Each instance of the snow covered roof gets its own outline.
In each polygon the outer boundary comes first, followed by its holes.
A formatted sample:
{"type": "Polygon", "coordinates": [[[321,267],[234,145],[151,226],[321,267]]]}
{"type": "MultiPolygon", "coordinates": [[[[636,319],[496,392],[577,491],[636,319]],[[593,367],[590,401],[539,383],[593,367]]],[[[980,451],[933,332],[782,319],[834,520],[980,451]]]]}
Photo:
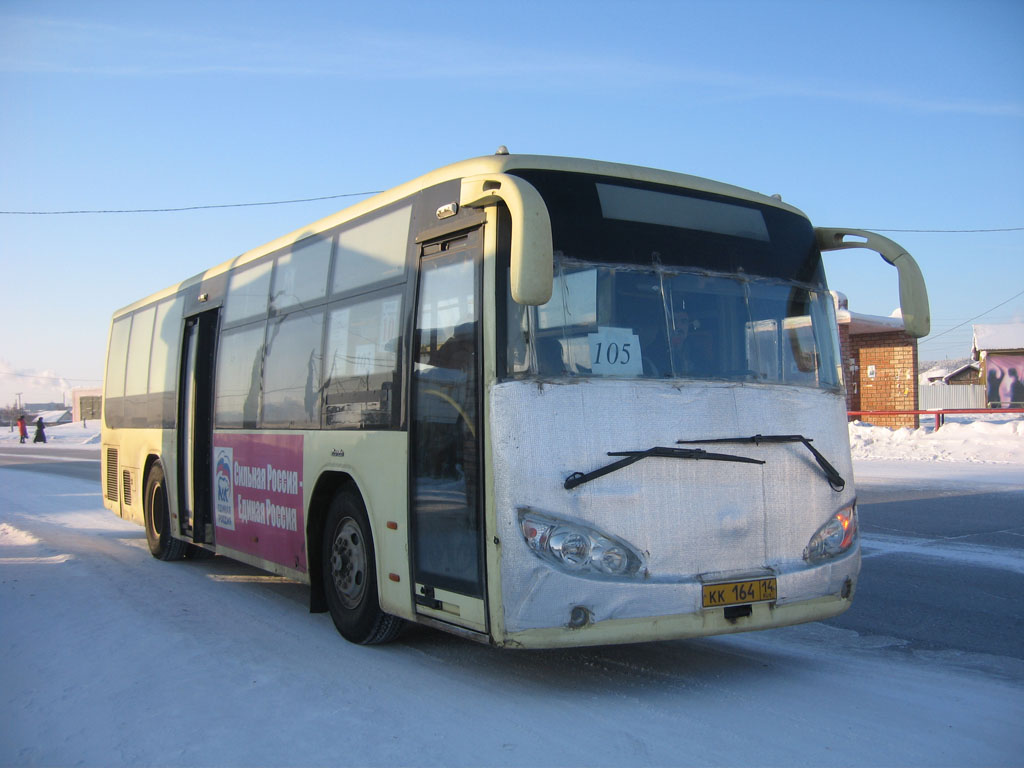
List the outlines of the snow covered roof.
{"type": "Polygon", "coordinates": [[[972,361],[947,361],[947,365],[940,365],[930,368],[919,375],[919,383],[925,384],[942,382],[947,383],[955,376],[969,369],[976,371],[980,370],[980,363],[972,361]]]}
{"type": "Polygon", "coordinates": [[[841,309],[836,312],[837,324],[842,325],[848,325],[850,334],[877,333],[891,331],[903,331],[905,327],[902,317],[896,316],[887,317],[874,315],[870,315],[853,312],[846,309],[841,309]]]}
{"type": "Polygon", "coordinates": [[[933,381],[941,380],[948,376],[950,372],[948,367],[942,366],[937,366],[929,369],[921,373],[919,377],[921,383],[927,383],[933,381]]]}
{"type": "Polygon", "coordinates": [[[846,295],[838,291],[831,291],[836,311],[836,317],[838,325],[848,325],[850,334],[874,333],[904,330],[905,326],[902,317],[901,311],[898,307],[889,317],[857,313],[849,311],[849,302],[846,295]]]}
{"type": "Polygon", "coordinates": [[[40,417],[42,417],[45,425],[57,424],[71,420],[71,413],[69,409],[57,410],[38,412],[32,420],[33,422],[40,417]]]}
{"type": "Polygon", "coordinates": [[[990,324],[977,324],[973,326],[974,336],[972,355],[976,358],[981,351],[1013,350],[1024,349],[1024,323],[1016,323],[990,324]]]}

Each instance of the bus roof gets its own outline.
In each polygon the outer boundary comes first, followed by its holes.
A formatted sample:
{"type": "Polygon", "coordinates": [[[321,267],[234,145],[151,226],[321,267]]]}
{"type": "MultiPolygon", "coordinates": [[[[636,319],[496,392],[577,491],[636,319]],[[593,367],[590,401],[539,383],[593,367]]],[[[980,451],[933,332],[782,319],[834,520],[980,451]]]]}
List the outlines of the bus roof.
{"type": "Polygon", "coordinates": [[[118,310],[115,317],[176,293],[185,288],[249,262],[413,194],[420,190],[448,181],[476,175],[503,173],[520,169],[547,170],[598,175],[659,184],[725,196],[780,208],[807,218],[802,211],[773,197],[735,186],[691,175],[646,167],[586,159],[567,157],[502,153],[463,160],[437,169],[366,199],[264,244],[249,250],[218,265],[118,310]]]}

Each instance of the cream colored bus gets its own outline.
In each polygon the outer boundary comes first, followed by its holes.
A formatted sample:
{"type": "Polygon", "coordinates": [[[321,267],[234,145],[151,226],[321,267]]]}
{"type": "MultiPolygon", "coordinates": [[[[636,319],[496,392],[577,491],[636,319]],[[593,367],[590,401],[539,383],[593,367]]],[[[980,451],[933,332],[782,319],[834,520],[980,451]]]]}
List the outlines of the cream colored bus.
{"type": "Polygon", "coordinates": [[[145,526],[151,554],[165,561],[210,551],[310,585],[311,611],[329,611],[341,635],[359,644],[392,640],[407,621],[425,624],[501,647],[554,647],[682,638],[769,628],[834,616],[850,606],[861,563],[837,328],[820,252],[849,246],[874,249],[899,269],[903,318],[910,334],[925,335],[930,320],[923,281],[913,259],[888,239],[858,230],[814,229],[801,212],[773,197],[678,173],[585,160],[500,152],[442,168],[242,255],[116,312],[111,325],[105,376],[102,483],[106,507],[145,526]]]}

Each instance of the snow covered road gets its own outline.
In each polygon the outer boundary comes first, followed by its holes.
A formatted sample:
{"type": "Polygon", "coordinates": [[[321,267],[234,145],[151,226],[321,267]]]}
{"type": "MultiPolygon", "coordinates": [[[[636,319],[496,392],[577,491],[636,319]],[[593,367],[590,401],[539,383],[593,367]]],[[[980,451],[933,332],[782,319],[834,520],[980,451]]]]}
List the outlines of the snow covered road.
{"type": "Polygon", "coordinates": [[[307,589],[223,559],[161,563],[149,556],[142,529],[103,510],[97,482],[0,467],[0,765],[315,765],[1018,765],[1024,742],[1024,674],[1018,661],[904,649],[895,637],[818,623],[772,632],[703,640],[559,651],[498,651],[425,629],[413,629],[391,646],[368,648],[345,644],[327,617],[306,612],[307,589]]]}

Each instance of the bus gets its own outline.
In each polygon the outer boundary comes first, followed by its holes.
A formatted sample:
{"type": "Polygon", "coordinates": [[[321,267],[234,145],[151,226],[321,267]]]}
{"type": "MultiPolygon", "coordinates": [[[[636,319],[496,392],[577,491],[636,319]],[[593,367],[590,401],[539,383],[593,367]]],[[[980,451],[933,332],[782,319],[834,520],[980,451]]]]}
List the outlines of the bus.
{"type": "Polygon", "coordinates": [[[841,358],[833,300],[823,271],[822,252],[850,248],[873,249],[898,270],[903,321],[911,336],[929,332],[928,300],[920,270],[908,253],[886,237],[862,230],[813,228],[804,214],[781,199],[681,173],[580,159],[512,154],[500,152],[441,168],[259,247],[115,312],[110,326],[104,384],[101,484],[106,508],[144,526],[151,554],[166,562],[211,552],[308,585],[311,612],[328,612],[342,637],[359,644],[392,641],[407,623],[424,624],[498,647],[545,648],[685,638],[772,628],[836,616],[852,603],[861,561],[841,358]]]}

